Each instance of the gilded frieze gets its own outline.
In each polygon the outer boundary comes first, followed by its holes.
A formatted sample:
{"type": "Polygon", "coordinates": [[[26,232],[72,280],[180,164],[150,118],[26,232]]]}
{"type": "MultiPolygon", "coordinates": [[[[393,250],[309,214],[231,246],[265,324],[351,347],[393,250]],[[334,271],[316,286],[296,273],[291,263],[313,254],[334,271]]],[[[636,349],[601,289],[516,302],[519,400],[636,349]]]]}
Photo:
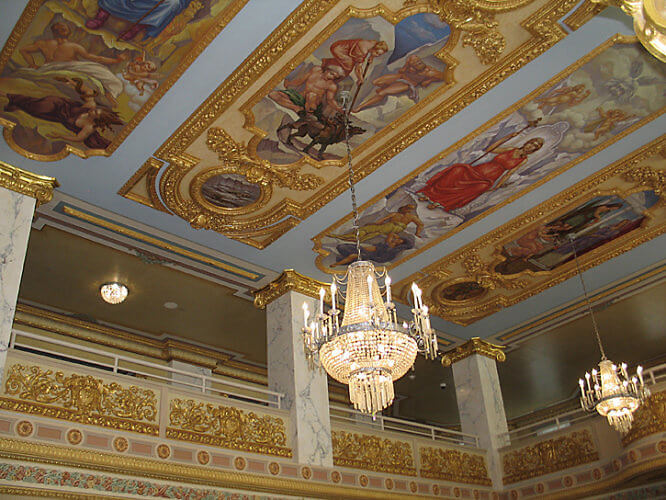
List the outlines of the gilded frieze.
{"type": "Polygon", "coordinates": [[[334,465],[404,475],[415,476],[416,472],[411,443],[385,438],[374,435],[359,434],[340,430],[332,430],[333,459],[334,465]]]}
{"type": "MultiPolygon", "coordinates": [[[[661,115],[666,109],[666,69],[645,52],[635,38],[616,35],[478,129],[443,151],[373,198],[360,209],[359,217],[362,257],[390,269],[416,256],[571,168],[661,115]],[[625,89],[618,82],[625,78],[629,67],[635,76],[632,84],[625,89]],[[638,95],[652,95],[647,101],[638,95]]],[[[317,267],[326,272],[338,272],[356,252],[353,242],[353,215],[349,214],[313,238],[317,267]]],[[[480,267],[476,272],[481,286],[463,282],[445,293],[458,296],[460,291],[476,299],[489,288],[511,286],[519,290],[524,282],[487,272],[480,267]]],[[[474,257],[470,256],[469,265],[475,267],[474,257]]]]}
{"type": "Polygon", "coordinates": [[[420,453],[420,475],[425,478],[472,484],[485,485],[489,486],[492,484],[487,471],[484,456],[452,449],[448,449],[436,447],[421,447],[419,451],[420,453]]]}
{"type": "Polygon", "coordinates": [[[596,446],[588,429],[584,429],[554,438],[546,440],[505,453],[502,458],[504,476],[503,483],[510,484],[595,461],[599,459],[599,455],[596,446]]]}
{"type": "Polygon", "coordinates": [[[229,406],[211,404],[188,399],[172,398],[170,402],[169,417],[169,424],[166,430],[166,438],[201,443],[203,444],[264,454],[286,457],[292,457],[292,450],[287,447],[286,428],[282,418],[269,415],[263,415],[229,406]]]}
{"type": "Polygon", "coordinates": [[[0,126],[4,126],[4,138],[13,149],[27,158],[40,161],[57,161],[72,153],[84,158],[96,155],[109,156],[118,147],[187,68],[245,4],[248,0],[215,0],[207,1],[140,3],[55,0],[30,0],[0,53],[0,126]]]}
{"type": "MultiPolygon", "coordinates": [[[[315,1],[305,0],[155,153],[155,158],[165,163],[158,190],[167,209],[198,228],[210,229],[262,249],[345,190],[347,181],[342,170],[345,155],[338,97],[343,90],[356,87],[358,80],[365,82],[359,92],[353,91],[351,143],[358,162],[357,179],[363,178],[567,35],[557,22],[578,3],[573,0],[465,1],[415,0],[385,0],[382,4],[366,0],[315,1]],[[210,134],[223,138],[223,153],[242,151],[245,159],[232,170],[216,152],[210,134]],[[319,77],[331,81],[327,95],[304,90],[319,77]]],[[[129,198],[145,197],[148,170],[132,177],[120,193],[129,198]]]]}
{"type": "Polygon", "coordinates": [[[13,363],[8,369],[5,376],[4,393],[0,400],[0,408],[18,412],[68,420],[90,425],[94,425],[154,435],[158,435],[158,402],[155,391],[133,385],[124,387],[115,382],[107,382],[90,375],[68,374],[35,365],[29,366],[19,363],[13,363]]]}
{"type": "Polygon", "coordinates": [[[501,309],[517,303],[567,279],[575,274],[571,239],[573,235],[583,271],[600,264],[666,232],[666,204],[664,200],[666,181],[666,139],[662,137],[646,145],[522,215],[409,277],[397,284],[398,296],[405,300],[410,283],[415,280],[421,287],[432,312],[448,320],[464,325],[468,325],[501,309]]]}
{"type": "Polygon", "coordinates": [[[621,439],[624,447],[637,440],[652,434],[666,432],[666,392],[658,392],[651,395],[636,411],[634,415],[634,420],[630,431],[621,439]]]}

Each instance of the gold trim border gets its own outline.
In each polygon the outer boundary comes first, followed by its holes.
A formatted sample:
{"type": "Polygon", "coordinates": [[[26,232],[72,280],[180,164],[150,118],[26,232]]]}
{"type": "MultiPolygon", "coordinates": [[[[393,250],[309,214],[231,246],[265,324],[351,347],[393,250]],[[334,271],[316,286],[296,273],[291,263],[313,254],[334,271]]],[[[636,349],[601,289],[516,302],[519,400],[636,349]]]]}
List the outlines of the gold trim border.
{"type": "Polygon", "coordinates": [[[230,440],[226,440],[218,436],[179,429],[171,427],[167,427],[165,437],[171,439],[178,441],[191,442],[227,449],[238,450],[267,455],[290,458],[294,455],[290,448],[243,441],[235,442],[230,440]]]}
{"type": "Polygon", "coordinates": [[[152,424],[128,419],[124,419],[112,416],[93,414],[88,415],[79,413],[75,410],[61,407],[37,403],[5,397],[0,397],[0,409],[19,413],[27,415],[37,415],[45,417],[97,426],[147,435],[155,436],[159,436],[159,424],[152,424]]]}
{"type": "Polygon", "coordinates": [[[0,458],[54,465],[64,467],[74,467],[127,475],[128,471],[137,476],[172,481],[176,478],[185,482],[196,484],[266,493],[298,495],[307,497],[316,496],[317,498],[340,499],[394,500],[423,498],[423,496],[377,490],[367,490],[356,488],[267,476],[254,475],[246,473],[216,470],[210,468],[187,465],[95,451],[33,442],[9,438],[0,438],[0,458]]]}
{"type": "Polygon", "coordinates": [[[470,340],[459,346],[442,354],[441,361],[442,366],[447,367],[470,356],[475,354],[484,356],[499,362],[504,362],[506,359],[506,355],[504,352],[505,346],[493,344],[477,337],[472,337],[470,340]]]}
{"type": "MultiPolygon", "coordinates": [[[[401,133],[394,136],[379,150],[362,159],[362,167],[356,171],[358,181],[363,178],[480,97],[507,77],[544,52],[566,36],[566,31],[556,22],[574,7],[578,0],[557,0],[532,13],[519,24],[532,36],[511,53],[429,113],[419,118],[401,133]]],[[[180,163],[185,151],[208,126],[229,107],[256,77],[265,71],[266,66],[282,55],[302,36],[302,32],[320,20],[333,7],[323,0],[306,0],[233,72],[165,142],[153,155],[169,163],[180,163]]],[[[347,189],[347,179],[342,175],[328,184],[315,199],[311,199],[300,205],[298,213],[294,212],[294,202],[287,198],[280,204],[276,205],[275,210],[287,210],[300,217],[280,226],[267,224],[249,237],[225,232],[227,236],[257,248],[263,249],[347,189]],[[260,241],[253,237],[269,234],[260,241]]],[[[500,5],[492,2],[478,0],[472,3],[482,9],[499,10],[509,10],[519,7],[523,2],[512,2],[500,5]]],[[[404,123],[395,121],[392,126],[401,127],[404,123]]],[[[267,219],[264,214],[259,219],[267,219]]]]}
{"type": "MultiPolygon", "coordinates": [[[[182,75],[185,71],[242,9],[249,0],[232,0],[216,18],[214,23],[200,39],[192,44],[191,48],[176,67],[168,78],[160,85],[146,102],[120,131],[116,134],[108,147],[103,150],[83,150],[67,144],[62,150],[52,155],[43,155],[30,152],[17,145],[12,137],[12,129],[18,124],[6,119],[0,119],[0,125],[4,127],[3,134],[9,146],[18,153],[27,158],[38,161],[54,161],[62,159],[72,153],[84,159],[93,156],[110,156],[120,145],[182,75]]],[[[29,0],[18,21],[9,36],[0,54],[0,73],[4,68],[17,48],[19,42],[36,16],[40,7],[44,4],[44,0],[29,0]]]]}
{"type": "MultiPolygon", "coordinates": [[[[666,149],[666,136],[661,136],[627,155],[513,219],[399,282],[395,286],[398,298],[407,293],[408,282],[427,279],[441,281],[446,269],[451,265],[466,258],[475,256],[477,251],[483,248],[501,245],[519,229],[530,226],[544,219],[546,214],[564,213],[573,202],[583,202],[593,196],[611,193],[625,195],[648,189],[659,190],[659,186],[651,186],[639,180],[626,179],[626,183],[635,185],[622,190],[612,189],[599,190],[594,188],[616,176],[627,174],[638,163],[658,154],[666,149]]],[[[518,303],[568,279],[576,274],[575,266],[570,262],[563,265],[560,271],[553,273],[544,280],[532,286],[528,284],[520,287],[521,292],[509,297],[499,294],[471,305],[455,309],[455,316],[447,315],[438,301],[433,300],[429,290],[433,289],[431,285],[427,286],[426,295],[430,295],[431,311],[447,320],[466,326],[505,308],[518,303]]],[[[666,224],[662,224],[645,229],[640,235],[626,234],[614,241],[590,251],[581,257],[581,271],[587,270],[628,251],[666,232],[666,224]]],[[[536,275],[528,270],[506,278],[508,281],[536,275]]],[[[483,269],[496,263],[498,251],[496,247],[493,256],[480,265],[483,269]]],[[[666,193],[661,193],[661,199],[648,212],[653,211],[663,205],[666,193]]],[[[472,273],[468,273],[473,281],[472,273]]],[[[544,276],[543,272],[536,276],[544,276]]]]}
{"type": "MultiPolygon", "coordinates": [[[[639,42],[635,36],[616,34],[586,55],[524,97],[483,125],[461,139],[369,200],[358,209],[360,213],[433,165],[495,125],[554,84],[569,76],[575,71],[595,57],[612,46],[620,44],[634,44],[639,42]]],[[[449,231],[415,251],[396,261],[385,265],[386,269],[389,270],[415,257],[516,200],[577,165],[662,115],[666,110],[666,106],[660,110],[646,117],[618,134],[537,181],[526,188],[449,231]]],[[[322,271],[330,274],[338,272],[325,266],[321,261],[330,253],[322,247],[322,239],[351,219],[354,215],[350,213],[333,224],[311,239],[314,243],[313,250],[319,254],[315,259],[315,265],[322,271]]]]}
{"type": "Polygon", "coordinates": [[[60,186],[56,178],[35,174],[11,165],[5,162],[0,160],[0,187],[5,188],[18,193],[35,198],[37,201],[37,205],[48,203],[53,198],[53,190],[60,186]]]}

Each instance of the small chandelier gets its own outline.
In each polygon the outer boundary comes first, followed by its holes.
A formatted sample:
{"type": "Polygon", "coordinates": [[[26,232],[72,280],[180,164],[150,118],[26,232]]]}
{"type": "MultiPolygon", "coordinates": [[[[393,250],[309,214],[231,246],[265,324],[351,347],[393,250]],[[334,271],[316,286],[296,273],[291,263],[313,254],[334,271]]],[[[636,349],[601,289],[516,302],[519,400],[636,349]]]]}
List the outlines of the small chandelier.
{"type": "Polygon", "coordinates": [[[627,14],[633,18],[634,30],[638,38],[644,47],[654,56],[661,61],[666,62],[666,7],[663,0],[591,0],[595,3],[599,3],[603,5],[619,7],[627,14]]]}
{"type": "MultiPolygon", "coordinates": [[[[421,290],[413,283],[412,290],[414,299],[412,323],[399,322],[391,294],[391,281],[386,272],[378,274],[372,262],[363,260],[359,234],[359,222],[349,140],[349,110],[354,102],[345,107],[345,138],[347,150],[349,180],[356,235],[357,261],[349,265],[346,274],[341,278],[334,276],[330,286],[331,308],[325,312],[325,289],[319,289],[319,309],[311,321],[307,304],[303,303],[304,321],[303,333],[305,353],[312,366],[319,364],[336,380],[349,386],[350,399],[356,409],[373,415],[390,405],[394,398],[393,382],[401,377],[413,366],[417,353],[422,353],[428,359],[436,359],[438,346],[436,335],[431,328],[428,307],[423,304],[421,290]],[[344,312],[341,323],[338,305],[338,294],[345,289],[344,312]],[[378,281],[384,276],[385,302],[378,281]]],[[[347,104],[349,93],[343,92],[343,106],[347,104]]]]}
{"type": "Polygon", "coordinates": [[[108,303],[114,305],[121,303],[127,298],[129,291],[127,287],[123,284],[118,282],[110,282],[103,284],[100,288],[100,294],[103,300],[108,303]]]}
{"type": "Polygon", "coordinates": [[[601,353],[601,359],[597,368],[585,373],[585,380],[579,379],[581,394],[580,402],[583,409],[590,412],[595,410],[602,416],[606,417],[610,425],[619,432],[625,434],[630,430],[633,420],[633,413],[644,401],[649,395],[649,391],[644,385],[641,366],[637,366],[637,375],[629,376],[626,363],[622,363],[619,367],[606,357],[581,270],[579,266],[574,236],[570,235],[570,239],[572,244],[577,273],[580,279],[588,309],[592,320],[595,337],[601,353]]]}

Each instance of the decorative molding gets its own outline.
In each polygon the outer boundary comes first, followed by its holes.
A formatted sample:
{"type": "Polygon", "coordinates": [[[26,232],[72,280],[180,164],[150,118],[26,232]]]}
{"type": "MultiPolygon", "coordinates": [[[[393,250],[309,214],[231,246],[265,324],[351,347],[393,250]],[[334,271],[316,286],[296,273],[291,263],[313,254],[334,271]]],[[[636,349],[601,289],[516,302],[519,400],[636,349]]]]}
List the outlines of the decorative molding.
{"type": "Polygon", "coordinates": [[[15,362],[5,373],[4,395],[0,399],[0,408],[27,414],[32,414],[78,422],[83,424],[100,426],[152,435],[158,435],[159,426],[156,422],[158,415],[158,401],[154,391],[133,385],[126,388],[115,382],[106,383],[101,379],[88,375],[68,374],[34,365],[29,367],[15,362]]]}
{"type": "Polygon", "coordinates": [[[554,438],[541,441],[534,444],[504,453],[502,459],[504,476],[502,481],[505,485],[514,483],[599,460],[599,454],[589,429],[585,429],[554,438]]]}
{"type": "Polygon", "coordinates": [[[662,391],[651,395],[634,413],[634,420],[630,431],[622,437],[622,445],[625,447],[635,441],[652,434],[666,432],[666,391],[662,391]]]}
{"type": "Polygon", "coordinates": [[[156,182],[159,171],[164,164],[162,161],[152,157],[147,159],[139,170],[119,189],[118,194],[131,200],[161,211],[170,214],[159,198],[156,188],[156,182]],[[130,191],[142,180],[145,193],[141,194],[130,191]]]}
{"type": "MultiPolygon", "coordinates": [[[[238,111],[244,115],[245,124],[237,130],[226,129],[239,141],[252,134],[246,145],[250,156],[255,157],[257,144],[266,133],[255,126],[251,108],[258,100],[254,85],[261,81],[261,93],[287,74],[306,58],[311,47],[320,44],[333,32],[328,28],[340,26],[348,17],[380,15],[394,23],[410,14],[420,12],[437,12],[452,23],[453,29],[447,51],[457,50],[464,53],[468,45],[486,62],[496,61],[486,68],[481,67],[479,74],[455,87],[457,81],[451,76],[450,81],[425,99],[419,108],[428,110],[418,116],[418,108],[410,110],[354,150],[355,156],[362,159],[356,172],[357,180],[362,179],[478,98],[566,36],[558,21],[577,4],[579,0],[556,0],[535,6],[527,0],[495,2],[480,0],[445,2],[439,0],[404,3],[403,7],[392,10],[382,3],[371,9],[361,9],[350,5],[346,7],[338,2],[305,0],[176,131],[155,153],[155,157],[168,163],[159,185],[162,197],[168,209],[175,212],[182,211],[186,219],[201,209],[201,202],[183,197],[190,186],[180,186],[173,180],[195,169],[208,169],[212,159],[202,151],[203,139],[210,127],[224,122],[224,114],[238,111]],[[281,64],[288,51],[296,46],[310,30],[328,14],[332,17],[339,14],[334,22],[307,40],[308,44],[275,73],[266,73],[271,65],[281,64]],[[517,8],[526,8],[520,14],[506,13],[517,8]],[[500,29],[505,29],[508,39],[506,43],[500,29]]],[[[347,189],[347,181],[344,175],[326,173],[326,184],[306,199],[295,200],[286,195],[266,206],[234,221],[239,227],[235,229],[222,222],[223,214],[206,214],[206,218],[194,221],[257,248],[264,248],[347,189]]],[[[344,159],[319,162],[304,157],[291,164],[289,168],[343,166],[344,159]]],[[[443,52],[441,58],[447,58],[448,72],[459,62],[443,52]]],[[[185,179],[197,177],[192,172],[185,179]]],[[[385,2],[393,6],[399,2],[385,2]]]]}
{"type": "MultiPolygon", "coordinates": [[[[370,208],[380,200],[429,169],[452,153],[460,150],[476,138],[553,86],[569,76],[606,50],[616,45],[638,44],[637,37],[617,34],[605,42],[499,114],[480,127],[415,169],[405,177],[390,185],[359,208],[360,214],[364,217],[364,211],[370,208]]],[[[507,198],[425,244],[412,252],[384,265],[388,271],[417,256],[523,196],[613,144],[660,116],[666,111],[666,107],[651,114],[559,168],[553,171],[524,189],[513,194],[507,198]]],[[[313,237],[314,251],[319,254],[315,260],[315,265],[324,272],[333,273],[337,271],[325,264],[323,259],[331,254],[323,245],[323,239],[337,230],[352,219],[353,214],[349,213],[313,237]]],[[[423,274],[416,273],[400,282],[401,285],[415,280],[414,276],[423,274]]]]}
{"type": "Polygon", "coordinates": [[[505,346],[493,344],[477,337],[472,337],[469,341],[451,350],[446,352],[441,355],[441,363],[445,368],[474,354],[485,356],[499,362],[504,362],[506,359],[506,355],[503,350],[505,346]]]}
{"type": "Polygon", "coordinates": [[[459,450],[429,447],[421,447],[419,451],[420,453],[420,477],[470,484],[475,484],[487,486],[491,486],[492,482],[488,474],[485,462],[484,456],[460,451],[459,450]]]}
{"type": "Polygon", "coordinates": [[[276,279],[267,285],[255,291],[254,305],[258,308],[263,309],[271,302],[290,291],[295,291],[314,298],[318,298],[320,288],[328,289],[328,284],[303,275],[291,269],[287,269],[276,279]]]}
{"type": "Polygon", "coordinates": [[[287,495],[333,499],[343,498],[348,499],[389,500],[414,499],[423,497],[404,492],[394,493],[383,490],[371,490],[302,480],[216,469],[212,468],[130,456],[84,449],[67,447],[28,441],[0,437],[0,458],[29,463],[46,463],[61,467],[73,467],[98,470],[111,474],[127,475],[129,470],[137,477],[171,481],[175,478],[188,483],[231,489],[237,489],[287,495]]]}
{"type": "Polygon", "coordinates": [[[564,24],[573,31],[575,31],[604,10],[605,10],[606,6],[592,1],[593,0],[585,0],[579,7],[564,20],[564,24]]]}
{"type": "Polygon", "coordinates": [[[410,476],[415,476],[416,472],[411,443],[385,438],[374,435],[360,434],[339,430],[332,430],[333,461],[334,465],[410,476]]]}
{"type": "Polygon", "coordinates": [[[171,439],[194,442],[221,447],[284,457],[292,458],[292,450],[287,447],[285,425],[282,418],[266,415],[260,415],[233,407],[201,402],[190,399],[172,398],[170,402],[169,425],[166,430],[166,437],[171,439]]]}
{"type": "Polygon", "coordinates": [[[536,271],[528,269],[505,275],[495,270],[497,265],[507,261],[501,250],[504,245],[564,214],[598,196],[615,195],[624,198],[638,192],[653,190],[660,200],[645,210],[645,219],[640,227],[580,255],[581,270],[584,271],[626,252],[666,232],[666,205],[664,201],[666,157],[666,137],[662,136],[528,211],[401,281],[395,285],[396,296],[405,303],[412,281],[417,282],[424,291],[424,299],[428,304],[432,313],[452,322],[466,326],[500,310],[518,303],[574,276],[576,271],[573,261],[563,262],[554,269],[536,271]],[[438,291],[458,282],[475,282],[484,288],[484,293],[472,299],[456,302],[445,300],[438,291]]]}
{"type": "Polygon", "coordinates": [[[32,197],[37,200],[37,205],[48,203],[53,198],[53,190],[60,185],[55,178],[35,174],[13,166],[0,160],[0,187],[8,189],[24,195],[32,197]]]}

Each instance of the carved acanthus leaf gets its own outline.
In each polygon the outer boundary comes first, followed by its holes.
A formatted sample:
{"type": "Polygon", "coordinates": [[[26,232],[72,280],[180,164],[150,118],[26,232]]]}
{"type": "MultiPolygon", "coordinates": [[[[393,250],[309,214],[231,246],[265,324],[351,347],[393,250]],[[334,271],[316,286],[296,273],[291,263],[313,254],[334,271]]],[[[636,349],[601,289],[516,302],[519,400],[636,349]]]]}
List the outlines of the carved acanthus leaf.
{"type": "Polygon", "coordinates": [[[324,179],[313,174],[302,174],[299,167],[282,167],[276,166],[265,160],[253,158],[249,153],[246,146],[233,140],[229,134],[219,127],[211,127],[208,131],[206,144],[210,150],[218,154],[218,158],[224,162],[225,166],[237,168],[239,172],[245,176],[249,182],[266,185],[273,184],[283,188],[302,191],[314,190],[322,184],[324,179]]]}
{"type": "Polygon", "coordinates": [[[482,63],[488,65],[497,62],[506,45],[506,41],[503,35],[497,30],[498,24],[493,13],[472,4],[467,0],[430,0],[430,4],[434,12],[453,29],[463,31],[462,46],[471,46],[482,63]]]}

